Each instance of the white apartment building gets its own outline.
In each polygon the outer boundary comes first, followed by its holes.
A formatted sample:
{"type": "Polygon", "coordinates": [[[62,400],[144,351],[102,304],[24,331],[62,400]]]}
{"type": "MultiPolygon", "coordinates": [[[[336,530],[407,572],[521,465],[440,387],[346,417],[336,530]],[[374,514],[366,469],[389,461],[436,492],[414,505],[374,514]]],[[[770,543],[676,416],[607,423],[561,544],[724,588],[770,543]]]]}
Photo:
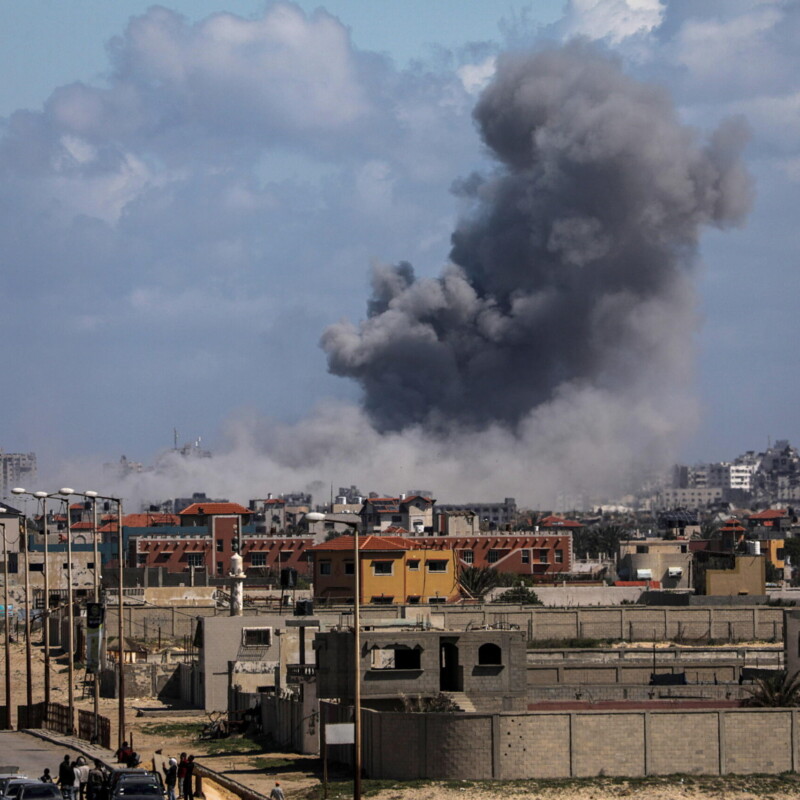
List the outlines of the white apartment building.
{"type": "Polygon", "coordinates": [[[4,453],[0,449],[0,497],[7,497],[15,486],[27,487],[31,485],[31,481],[35,480],[37,470],[35,453],[4,453]]]}

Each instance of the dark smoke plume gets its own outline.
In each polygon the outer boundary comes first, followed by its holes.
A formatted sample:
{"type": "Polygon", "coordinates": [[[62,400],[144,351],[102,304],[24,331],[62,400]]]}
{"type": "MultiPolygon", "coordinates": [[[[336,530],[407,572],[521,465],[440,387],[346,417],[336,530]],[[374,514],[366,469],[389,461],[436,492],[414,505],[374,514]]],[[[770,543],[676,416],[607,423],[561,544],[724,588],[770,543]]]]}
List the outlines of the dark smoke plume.
{"type": "Polygon", "coordinates": [[[535,410],[569,392],[597,392],[617,397],[658,391],[674,377],[684,379],[691,349],[693,299],[686,280],[694,261],[701,226],[723,227],[743,219],[750,201],[751,185],[739,158],[746,137],[742,124],[727,121],[704,143],[680,121],[666,92],[625,75],[615,60],[580,42],[562,48],[500,59],[495,77],[473,111],[484,143],[498,163],[496,173],[484,179],[473,176],[457,186],[472,202],[472,210],[453,233],[452,263],[439,279],[416,279],[410,264],[375,269],[368,319],[357,328],[346,321],[328,328],[322,339],[332,373],[357,379],[364,389],[366,410],[380,430],[399,430],[407,427],[481,429],[494,424],[516,428],[535,410]]]}

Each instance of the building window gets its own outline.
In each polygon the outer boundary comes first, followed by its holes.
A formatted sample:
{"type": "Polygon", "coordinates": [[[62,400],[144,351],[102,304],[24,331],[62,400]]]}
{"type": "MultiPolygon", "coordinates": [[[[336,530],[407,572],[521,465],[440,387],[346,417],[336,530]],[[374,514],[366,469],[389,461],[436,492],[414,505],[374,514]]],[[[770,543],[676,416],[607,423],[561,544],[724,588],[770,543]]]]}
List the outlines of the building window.
{"type": "Polygon", "coordinates": [[[564,555],[563,550],[557,548],[554,552],[554,559],[555,563],[563,563],[564,559],[564,555]]]}
{"type": "Polygon", "coordinates": [[[530,551],[524,548],[521,552],[521,563],[526,564],[530,564],[530,551]]]}
{"type": "Polygon", "coordinates": [[[272,628],[268,627],[254,628],[242,628],[242,647],[267,647],[271,645],[272,635],[272,628]]]}
{"type": "Polygon", "coordinates": [[[474,552],[471,550],[460,550],[460,557],[464,563],[469,564],[474,564],[474,552]]]}
{"type": "Polygon", "coordinates": [[[223,575],[224,571],[223,562],[219,561],[217,563],[217,575],[223,575]]]}
{"type": "Polygon", "coordinates": [[[331,561],[320,561],[319,566],[319,575],[331,575],[331,570],[332,568],[331,561]]]}
{"type": "Polygon", "coordinates": [[[478,648],[478,665],[502,665],[502,652],[500,647],[493,643],[485,643],[478,648]]]}
{"type": "Polygon", "coordinates": [[[344,566],[344,575],[354,575],[354,561],[345,561],[344,566]]]}
{"type": "Polygon", "coordinates": [[[411,559],[407,561],[408,569],[412,571],[418,571],[420,563],[419,559],[411,559]]]}
{"type": "Polygon", "coordinates": [[[251,566],[256,567],[263,567],[267,566],[267,552],[251,552],[250,554],[251,566]]]}
{"type": "Polygon", "coordinates": [[[370,599],[372,604],[384,605],[388,605],[393,603],[395,597],[391,596],[379,595],[381,596],[374,596],[370,599]]]}
{"type": "Polygon", "coordinates": [[[548,563],[548,550],[546,549],[540,549],[539,552],[539,562],[542,563],[548,563]]]}
{"type": "Polygon", "coordinates": [[[394,523],[401,523],[402,521],[402,516],[400,515],[392,515],[391,519],[393,524],[394,523]]]}
{"type": "Polygon", "coordinates": [[[420,596],[416,595],[409,595],[407,599],[407,603],[410,604],[419,604],[421,599],[420,596]]]}
{"type": "Polygon", "coordinates": [[[499,559],[499,551],[496,549],[489,549],[487,556],[488,563],[496,563],[499,559]]]}
{"type": "Polygon", "coordinates": [[[421,669],[421,649],[402,647],[397,647],[395,648],[376,648],[371,651],[370,656],[370,669],[379,670],[417,670],[421,669]]]}
{"type": "Polygon", "coordinates": [[[373,573],[376,576],[389,576],[393,574],[393,561],[372,561],[373,573]]]}
{"type": "Polygon", "coordinates": [[[636,548],[636,553],[639,554],[647,554],[649,550],[648,546],[646,545],[637,545],[636,548]]]}
{"type": "Polygon", "coordinates": [[[224,540],[220,539],[216,539],[216,551],[219,552],[223,552],[224,550],[224,540]]]}
{"type": "Polygon", "coordinates": [[[428,604],[443,604],[446,602],[446,598],[435,596],[437,597],[429,597],[427,600],[428,604]]]}
{"type": "Polygon", "coordinates": [[[200,567],[204,566],[204,553],[187,553],[187,560],[188,566],[193,567],[200,567]]]}
{"type": "Polygon", "coordinates": [[[448,562],[445,560],[427,560],[427,567],[429,572],[438,572],[442,573],[447,572],[447,566],[448,562]]]}

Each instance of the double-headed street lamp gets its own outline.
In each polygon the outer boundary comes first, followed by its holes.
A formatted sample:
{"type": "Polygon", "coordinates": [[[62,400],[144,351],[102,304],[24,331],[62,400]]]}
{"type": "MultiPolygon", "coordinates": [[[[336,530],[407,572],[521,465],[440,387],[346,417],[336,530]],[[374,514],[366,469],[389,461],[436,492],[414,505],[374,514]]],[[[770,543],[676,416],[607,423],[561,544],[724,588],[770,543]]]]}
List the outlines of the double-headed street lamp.
{"type": "MultiPolygon", "coordinates": [[[[360,636],[360,573],[359,536],[359,522],[336,520],[352,530],[354,543],[354,604],[353,608],[354,646],[354,751],[353,796],[354,800],[361,800],[361,779],[362,763],[361,742],[362,736],[361,723],[360,636]]],[[[308,512],[304,518],[310,522],[318,522],[327,519],[328,515],[318,512],[308,512]]]]}
{"type": "Polygon", "coordinates": [[[50,493],[39,491],[32,492],[20,487],[16,487],[11,490],[14,495],[26,495],[41,500],[42,527],[43,541],[43,594],[44,598],[42,615],[43,625],[44,660],[44,699],[46,703],[50,703],[51,687],[50,640],[50,627],[49,623],[50,609],[49,558],[47,520],[47,511],[46,504],[48,499],[55,497],[63,502],[64,498],[60,497],[58,492],[50,493]]]}
{"type": "MultiPolygon", "coordinates": [[[[8,552],[6,534],[6,527],[4,522],[0,522],[0,527],[2,527],[2,533],[4,560],[4,624],[5,646],[5,697],[6,713],[5,728],[11,729],[11,669],[10,646],[9,601],[8,552]]],[[[6,509],[0,507],[0,513],[4,513],[6,509]]]]}
{"type": "Polygon", "coordinates": [[[25,523],[25,513],[17,511],[13,511],[19,517],[19,543],[20,547],[24,546],[23,552],[24,560],[24,605],[25,617],[24,626],[26,645],[26,700],[29,711],[33,703],[32,698],[32,661],[31,638],[31,609],[29,575],[29,549],[25,523]]]}

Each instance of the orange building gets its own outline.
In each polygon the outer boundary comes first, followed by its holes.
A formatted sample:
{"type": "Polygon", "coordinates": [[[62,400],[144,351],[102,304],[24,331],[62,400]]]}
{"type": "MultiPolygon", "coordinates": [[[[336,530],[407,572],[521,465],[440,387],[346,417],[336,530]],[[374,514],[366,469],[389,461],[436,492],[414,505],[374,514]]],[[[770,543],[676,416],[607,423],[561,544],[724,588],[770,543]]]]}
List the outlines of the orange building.
{"type": "MultiPolygon", "coordinates": [[[[458,573],[454,551],[430,548],[424,541],[417,541],[399,536],[381,536],[368,535],[359,537],[360,584],[359,603],[394,604],[441,603],[459,599],[458,573]]],[[[314,593],[317,598],[337,602],[352,602],[354,595],[354,540],[352,535],[344,535],[310,548],[314,561],[313,571],[314,593]]]]}

